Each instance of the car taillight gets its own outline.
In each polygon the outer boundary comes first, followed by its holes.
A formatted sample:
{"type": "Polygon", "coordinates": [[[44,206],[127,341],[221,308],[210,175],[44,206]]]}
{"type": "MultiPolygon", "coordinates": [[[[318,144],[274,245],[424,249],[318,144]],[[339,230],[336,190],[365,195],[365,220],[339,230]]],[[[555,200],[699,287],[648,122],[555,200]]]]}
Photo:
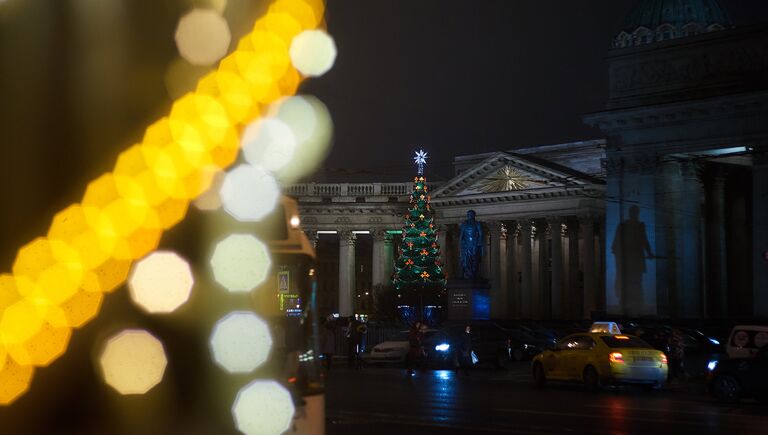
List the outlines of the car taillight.
{"type": "Polygon", "coordinates": [[[623,356],[621,352],[614,352],[609,355],[609,358],[610,362],[615,363],[624,363],[624,361],[623,356]]]}
{"type": "Polygon", "coordinates": [[[668,364],[668,360],[666,355],[663,352],[661,355],[661,363],[664,364],[668,364]]]}

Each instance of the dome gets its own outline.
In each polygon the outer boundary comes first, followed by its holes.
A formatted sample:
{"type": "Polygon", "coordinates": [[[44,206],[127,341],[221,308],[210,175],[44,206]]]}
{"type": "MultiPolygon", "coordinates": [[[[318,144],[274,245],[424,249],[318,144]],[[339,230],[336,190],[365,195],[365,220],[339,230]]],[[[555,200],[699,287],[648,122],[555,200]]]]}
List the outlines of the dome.
{"type": "Polygon", "coordinates": [[[626,17],[621,33],[614,39],[614,47],[620,48],[643,45],[665,40],[685,37],[725,29],[733,26],[730,19],[724,9],[718,4],[717,0],[640,0],[626,17]]]}

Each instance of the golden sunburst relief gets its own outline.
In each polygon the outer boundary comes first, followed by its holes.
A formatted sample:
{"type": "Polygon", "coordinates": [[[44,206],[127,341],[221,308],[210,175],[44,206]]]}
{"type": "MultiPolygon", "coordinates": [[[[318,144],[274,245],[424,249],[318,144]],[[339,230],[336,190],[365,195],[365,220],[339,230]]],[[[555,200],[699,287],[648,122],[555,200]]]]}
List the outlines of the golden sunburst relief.
{"type": "Polygon", "coordinates": [[[531,187],[531,179],[526,175],[522,173],[510,165],[506,165],[488,177],[478,182],[478,189],[484,193],[500,192],[525,189],[531,187]]]}

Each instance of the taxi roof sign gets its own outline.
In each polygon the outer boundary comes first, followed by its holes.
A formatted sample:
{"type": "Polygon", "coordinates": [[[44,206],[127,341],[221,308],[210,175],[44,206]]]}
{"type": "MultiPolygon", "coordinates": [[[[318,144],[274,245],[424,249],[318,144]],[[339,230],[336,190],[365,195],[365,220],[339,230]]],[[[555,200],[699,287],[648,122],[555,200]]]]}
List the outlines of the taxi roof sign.
{"type": "Polygon", "coordinates": [[[590,332],[595,333],[606,333],[614,335],[621,334],[621,330],[616,322],[594,322],[590,328],[590,332]]]}

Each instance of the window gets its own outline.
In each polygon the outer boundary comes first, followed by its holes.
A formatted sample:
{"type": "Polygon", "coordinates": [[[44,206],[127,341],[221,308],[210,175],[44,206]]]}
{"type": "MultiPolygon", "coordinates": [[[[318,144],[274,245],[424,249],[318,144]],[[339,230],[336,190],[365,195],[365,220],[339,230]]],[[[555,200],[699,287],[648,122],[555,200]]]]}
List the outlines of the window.
{"type": "Polygon", "coordinates": [[[639,338],[631,336],[619,335],[614,335],[610,336],[604,336],[600,337],[603,342],[610,348],[653,348],[647,343],[639,338]]]}

